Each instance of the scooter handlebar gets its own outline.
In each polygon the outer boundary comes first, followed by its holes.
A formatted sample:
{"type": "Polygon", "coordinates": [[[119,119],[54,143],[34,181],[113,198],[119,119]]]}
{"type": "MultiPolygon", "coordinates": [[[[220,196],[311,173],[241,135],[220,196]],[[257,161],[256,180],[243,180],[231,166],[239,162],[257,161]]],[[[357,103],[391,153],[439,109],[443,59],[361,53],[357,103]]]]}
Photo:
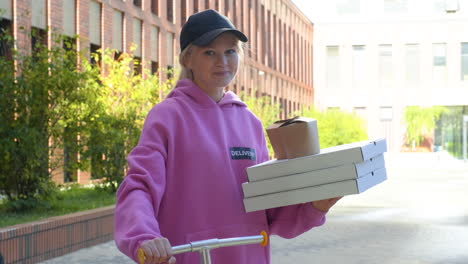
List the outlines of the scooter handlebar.
{"type": "MultiPolygon", "coordinates": [[[[263,246],[266,246],[268,243],[268,234],[263,230],[260,235],[256,236],[237,237],[233,238],[219,239],[212,239],[192,242],[188,244],[175,246],[171,248],[172,250],[172,255],[174,255],[189,252],[193,252],[200,251],[204,249],[212,249],[221,247],[225,247],[241,245],[254,244],[259,243],[263,246]]],[[[138,250],[138,264],[144,264],[146,257],[144,252],[140,247],[138,250]]]]}

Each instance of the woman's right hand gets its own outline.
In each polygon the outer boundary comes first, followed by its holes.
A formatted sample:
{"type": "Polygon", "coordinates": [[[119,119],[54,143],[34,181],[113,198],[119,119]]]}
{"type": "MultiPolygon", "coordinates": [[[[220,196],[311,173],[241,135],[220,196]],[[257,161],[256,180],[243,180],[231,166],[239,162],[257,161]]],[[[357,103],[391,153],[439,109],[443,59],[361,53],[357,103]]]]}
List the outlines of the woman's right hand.
{"type": "Polygon", "coordinates": [[[156,238],[151,240],[147,240],[141,243],[140,248],[144,251],[146,259],[145,263],[149,264],[153,264],[166,263],[172,264],[176,263],[176,259],[172,255],[172,248],[170,243],[167,238],[156,238]]]}

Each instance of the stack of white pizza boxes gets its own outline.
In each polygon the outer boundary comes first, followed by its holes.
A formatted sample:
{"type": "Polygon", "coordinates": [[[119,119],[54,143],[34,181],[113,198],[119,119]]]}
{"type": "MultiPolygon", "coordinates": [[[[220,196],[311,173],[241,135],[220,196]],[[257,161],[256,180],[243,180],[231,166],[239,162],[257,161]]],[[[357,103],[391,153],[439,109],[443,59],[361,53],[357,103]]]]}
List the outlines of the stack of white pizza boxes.
{"type": "Polygon", "coordinates": [[[387,179],[383,153],[386,152],[386,139],[380,139],[373,141],[363,141],[323,149],[317,154],[292,159],[272,160],[247,168],[247,174],[249,182],[243,183],[244,201],[246,212],[261,210],[342,196],[361,193],[387,179]]]}

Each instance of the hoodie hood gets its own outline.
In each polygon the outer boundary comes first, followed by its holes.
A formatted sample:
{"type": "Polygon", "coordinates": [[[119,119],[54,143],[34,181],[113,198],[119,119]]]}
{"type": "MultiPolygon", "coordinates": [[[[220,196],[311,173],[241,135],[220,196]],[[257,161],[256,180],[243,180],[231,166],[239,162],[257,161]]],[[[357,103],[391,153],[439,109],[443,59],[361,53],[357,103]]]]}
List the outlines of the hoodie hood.
{"type": "Polygon", "coordinates": [[[205,108],[212,107],[228,107],[235,106],[246,107],[246,105],[236,94],[231,91],[227,91],[218,103],[213,100],[210,96],[195,84],[192,80],[188,79],[182,79],[177,82],[176,86],[173,91],[168,94],[167,98],[189,97],[191,101],[200,106],[205,108]]]}

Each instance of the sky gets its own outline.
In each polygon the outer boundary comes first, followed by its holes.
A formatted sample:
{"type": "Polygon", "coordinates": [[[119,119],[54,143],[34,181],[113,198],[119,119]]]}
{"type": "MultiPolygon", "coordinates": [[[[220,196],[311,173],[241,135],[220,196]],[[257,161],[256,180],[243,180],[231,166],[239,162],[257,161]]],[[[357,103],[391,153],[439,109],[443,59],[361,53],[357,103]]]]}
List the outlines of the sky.
{"type": "Polygon", "coordinates": [[[291,0],[313,23],[317,22],[323,15],[327,13],[327,10],[330,10],[330,5],[331,5],[333,1],[319,0],[291,0]]]}

